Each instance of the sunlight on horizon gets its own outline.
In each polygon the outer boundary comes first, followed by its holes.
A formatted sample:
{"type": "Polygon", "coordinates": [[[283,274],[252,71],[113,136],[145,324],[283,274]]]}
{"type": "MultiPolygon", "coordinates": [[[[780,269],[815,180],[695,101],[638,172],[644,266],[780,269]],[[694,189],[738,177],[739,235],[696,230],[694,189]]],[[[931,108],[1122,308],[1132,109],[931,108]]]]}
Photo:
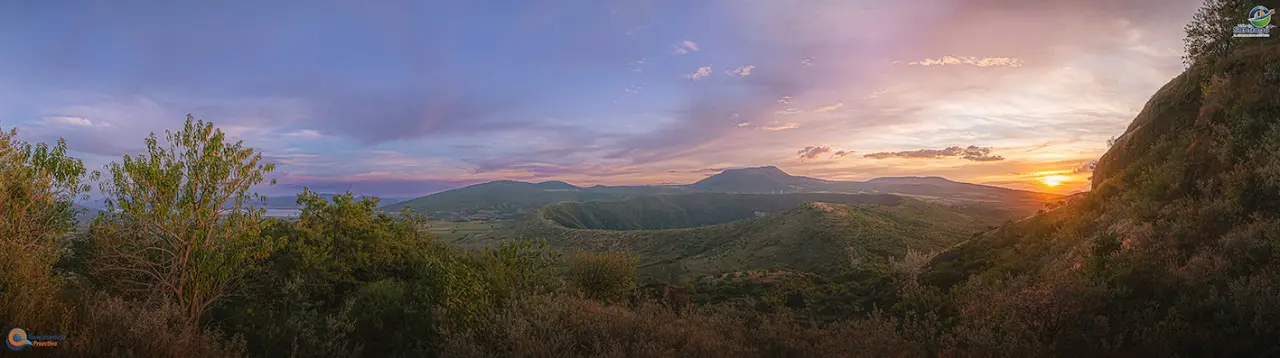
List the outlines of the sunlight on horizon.
{"type": "Polygon", "coordinates": [[[1053,188],[1057,187],[1067,182],[1071,181],[1070,177],[1062,175],[1051,175],[1040,178],[1041,183],[1048,187],[1053,188]]]}

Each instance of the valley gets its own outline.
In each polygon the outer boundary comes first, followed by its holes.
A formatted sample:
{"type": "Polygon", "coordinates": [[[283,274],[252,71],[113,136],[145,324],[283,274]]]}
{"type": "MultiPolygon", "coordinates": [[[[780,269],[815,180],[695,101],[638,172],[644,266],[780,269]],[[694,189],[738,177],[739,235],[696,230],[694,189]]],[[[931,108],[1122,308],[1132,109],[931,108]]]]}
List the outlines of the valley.
{"type": "Polygon", "coordinates": [[[1062,196],[955,182],[940,178],[882,178],[861,182],[839,182],[790,175],[773,166],[728,170],[687,186],[579,187],[560,182],[527,183],[506,181],[478,184],[385,206],[383,210],[393,212],[407,208],[422,212],[434,222],[431,230],[448,243],[467,248],[491,247],[515,239],[542,240],[558,251],[626,252],[637,255],[639,273],[644,281],[671,284],[692,283],[705,276],[756,270],[788,270],[829,274],[850,268],[851,262],[882,266],[905,255],[910,250],[929,252],[944,249],[990,226],[1026,217],[1062,196]]]}
{"type": "Polygon", "coordinates": [[[1001,223],[1000,217],[962,207],[949,207],[910,198],[883,194],[774,194],[770,195],[704,194],[680,204],[680,197],[638,198],[622,202],[562,203],[542,208],[540,215],[517,221],[495,231],[467,236],[453,242],[458,245],[474,247],[491,246],[514,237],[544,240],[553,248],[561,250],[618,251],[633,253],[639,258],[638,271],[645,282],[688,283],[708,275],[758,270],[790,270],[828,274],[860,265],[883,265],[892,259],[900,258],[910,250],[926,252],[944,249],[987,227],[1001,223]],[[734,202],[745,218],[735,220],[731,217],[707,218],[704,225],[691,224],[689,208],[679,204],[695,205],[710,200],[734,202]],[[666,200],[666,210],[619,220],[616,212],[635,209],[638,201],[666,200]]]}

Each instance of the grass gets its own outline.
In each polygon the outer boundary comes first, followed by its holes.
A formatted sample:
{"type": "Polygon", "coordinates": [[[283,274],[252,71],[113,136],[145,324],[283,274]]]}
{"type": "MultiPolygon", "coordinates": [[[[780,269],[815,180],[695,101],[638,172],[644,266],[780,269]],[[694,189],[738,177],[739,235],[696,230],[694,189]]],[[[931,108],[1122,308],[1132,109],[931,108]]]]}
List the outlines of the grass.
{"type": "Polygon", "coordinates": [[[433,220],[429,222],[428,231],[444,242],[454,242],[465,239],[469,236],[473,235],[489,233],[503,228],[510,223],[502,221],[439,221],[433,220]]]}

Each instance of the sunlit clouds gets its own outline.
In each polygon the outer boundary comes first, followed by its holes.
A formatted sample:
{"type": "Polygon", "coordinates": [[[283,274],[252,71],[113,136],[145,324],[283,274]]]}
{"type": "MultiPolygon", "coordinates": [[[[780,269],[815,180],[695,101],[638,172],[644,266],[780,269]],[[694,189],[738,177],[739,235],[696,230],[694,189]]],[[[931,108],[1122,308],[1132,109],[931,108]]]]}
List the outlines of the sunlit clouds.
{"type": "Polygon", "coordinates": [[[673,53],[681,55],[688,54],[694,52],[700,51],[698,44],[692,41],[685,40],[673,46],[673,53]]]}
{"type": "Polygon", "coordinates": [[[780,131],[799,128],[799,124],[795,123],[782,123],[780,124],[773,124],[760,127],[762,129],[768,131],[780,131]]]}
{"type": "Polygon", "coordinates": [[[712,74],[712,66],[704,66],[699,68],[693,73],[689,75],[689,78],[696,81],[697,80],[708,77],[712,74]]]}
{"type": "Polygon", "coordinates": [[[831,148],[827,146],[809,146],[800,150],[796,153],[801,160],[818,158],[817,157],[821,155],[832,152],[831,148]]]}
{"type": "Polygon", "coordinates": [[[926,59],[919,61],[908,62],[907,65],[920,66],[964,65],[970,65],[980,67],[989,67],[993,66],[1008,67],[1020,67],[1023,65],[1022,61],[1016,58],[995,57],[991,58],[962,57],[944,56],[936,59],[926,59]]]}
{"type": "Polygon", "coordinates": [[[734,76],[745,77],[750,75],[752,70],[756,67],[753,65],[744,65],[746,66],[739,67],[726,72],[729,75],[734,76]]]}
{"type": "Polygon", "coordinates": [[[1059,193],[1087,190],[1093,164],[1107,149],[1107,140],[1121,134],[1155,91],[1181,71],[1182,29],[1199,2],[1191,0],[1067,0],[1036,2],[965,0],[927,0],[920,2],[817,0],[713,0],[691,4],[623,0],[558,7],[539,2],[513,4],[501,15],[474,1],[443,4],[399,1],[300,8],[269,4],[228,4],[225,10],[176,5],[162,15],[152,7],[134,4],[86,5],[70,9],[39,3],[4,25],[6,32],[43,35],[0,37],[5,56],[0,72],[0,127],[17,127],[25,138],[48,141],[63,137],[74,152],[95,167],[141,148],[146,134],[174,128],[188,113],[213,122],[278,164],[278,176],[286,192],[301,186],[358,189],[370,194],[408,195],[487,180],[563,180],[577,185],[693,182],[723,168],[776,165],[793,174],[840,180],[863,180],[881,176],[942,176],[953,180],[1059,193]],[[237,24],[233,26],[176,26],[166,18],[193,24],[237,24]]]}

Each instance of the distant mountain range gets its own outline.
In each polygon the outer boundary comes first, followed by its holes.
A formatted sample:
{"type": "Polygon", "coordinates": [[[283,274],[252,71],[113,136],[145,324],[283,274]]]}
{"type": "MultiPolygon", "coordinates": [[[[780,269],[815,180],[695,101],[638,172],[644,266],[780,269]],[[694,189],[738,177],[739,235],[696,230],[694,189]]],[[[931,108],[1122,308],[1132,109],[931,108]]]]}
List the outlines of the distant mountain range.
{"type": "Polygon", "coordinates": [[[385,210],[398,210],[408,207],[436,219],[447,220],[479,220],[514,219],[528,214],[547,204],[565,201],[579,202],[620,200],[640,195],[701,193],[778,194],[803,193],[883,193],[913,196],[926,200],[988,203],[1021,214],[1029,214],[1042,207],[1044,203],[1060,199],[1060,195],[957,182],[939,177],[894,177],[878,178],[865,181],[835,181],[791,175],[774,166],[737,169],[730,169],[688,185],[616,186],[602,186],[580,187],[559,181],[532,183],[506,180],[483,183],[433,194],[384,206],[385,210]]]}

